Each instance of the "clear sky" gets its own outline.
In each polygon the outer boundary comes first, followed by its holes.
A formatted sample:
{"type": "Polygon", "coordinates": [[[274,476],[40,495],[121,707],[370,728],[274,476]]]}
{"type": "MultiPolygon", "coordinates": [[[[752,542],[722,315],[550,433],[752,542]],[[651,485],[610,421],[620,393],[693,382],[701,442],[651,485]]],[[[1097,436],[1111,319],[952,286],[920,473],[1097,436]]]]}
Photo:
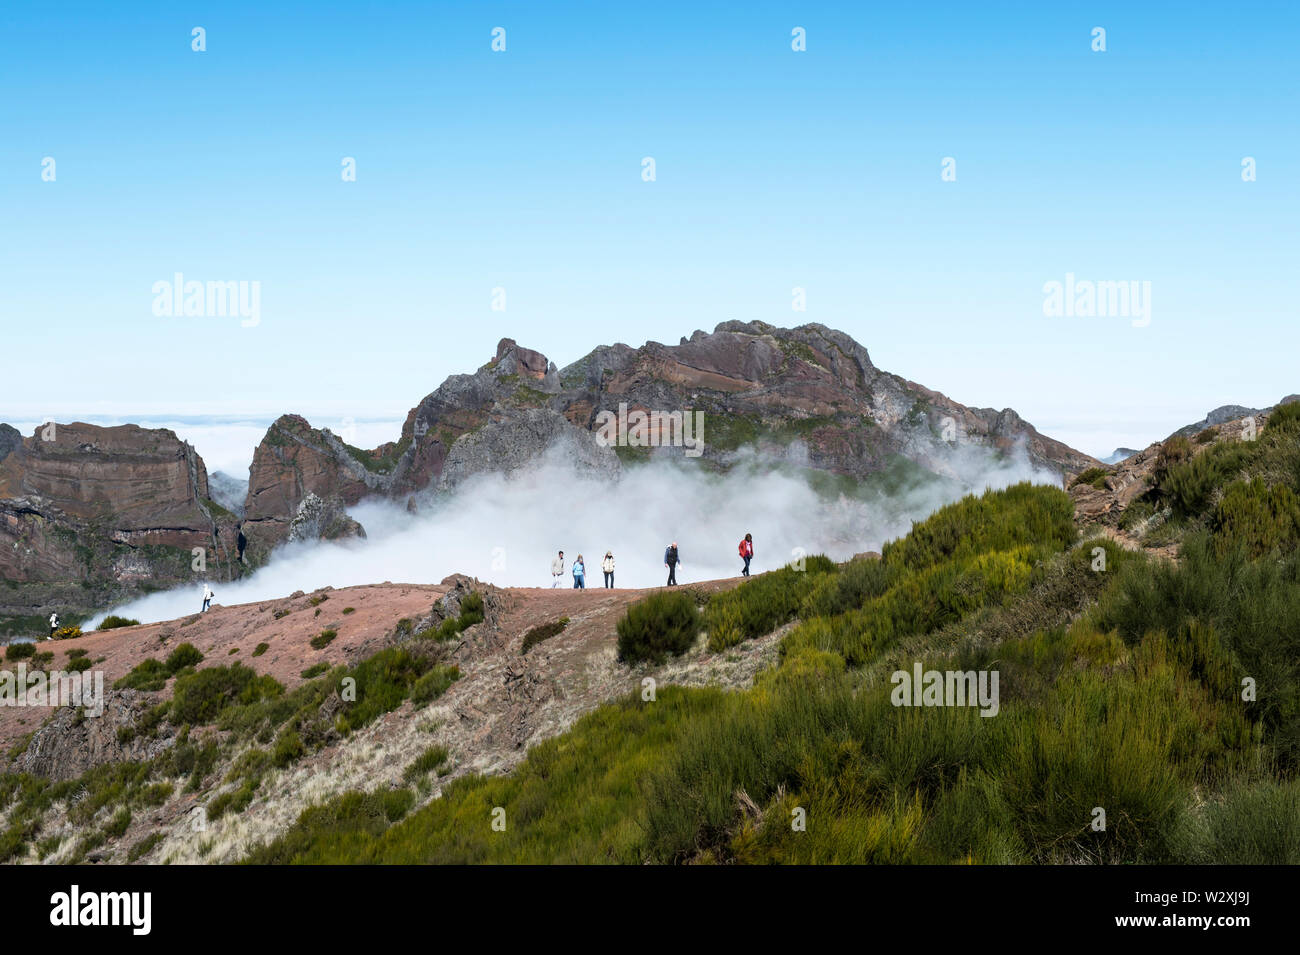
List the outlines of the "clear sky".
{"type": "Polygon", "coordinates": [[[863,342],[877,365],[977,406],[1013,407],[1043,430],[1095,454],[1156,439],[1222,403],[1265,405],[1300,389],[1296,297],[1300,162],[1297,7],[1287,3],[375,3],[49,3],[0,9],[0,317],[0,420],[131,414],[398,418],[449,374],[476,369],[508,335],[566,365],[600,343],[669,341],[729,319],[833,325],[863,342]],[[1043,284],[1077,279],[1151,282],[1151,323],[1137,328],[1128,317],[1045,317],[1043,284]],[[260,322],[250,328],[234,316],[155,316],[153,286],[180,271],[188,280],[260,282],[260,322]],[[791,310],[793,287],[806,288],[807,312],[791,310]],[[1257,182],[1242,181],[1242,157],[1256,159],[1257,182]],[[343,157],[356,158],[356,182],[341,180],[343,157]],[[807,51],[791,50],[792,28],[805,28],[807,51]],[[642,181],[642,157],[654,157],[657,180],[642,181]],[[491,50],[493,27],[506,29],[506,51],[491,50]],[[1106,29],[1106,52],[1093,52],[1093,27],[1106,29]],[[956,181],[941,180],[943,158],[956,159],[956,181]],[[206,51],[192,51],[192,28],[206,30],[206,51]],[[492,311],[493,288],[505,288],[506,311],[492,311]],[[55,181],[42,181],[43,159],[55,159],[55,181]]]}

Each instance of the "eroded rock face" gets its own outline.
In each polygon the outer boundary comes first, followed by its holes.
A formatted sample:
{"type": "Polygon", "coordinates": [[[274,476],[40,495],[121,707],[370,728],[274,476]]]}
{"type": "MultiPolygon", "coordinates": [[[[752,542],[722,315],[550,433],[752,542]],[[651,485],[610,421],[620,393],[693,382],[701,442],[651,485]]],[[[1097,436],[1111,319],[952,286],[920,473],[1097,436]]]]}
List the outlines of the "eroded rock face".
{"type": "MultiPolygon", "coordinates": [[[[1076,523],[1083,527],[1100,526],[1114,530],[1119,528],[1126,509],[1154,487],[1156,465],[1165,442],[1155,442],[1143,450],[1133,453],[1107,469],[1101,487],[1069,481],[1068,491],[1074,503],[1076,523]]],[[[1191,441],[1190,450],[1193,455],[1203,454],[1216,444],[1246,440],[1263,429],[1274,408],[1260,410],[1243,409],[1250,414],[1237,418],[1224,418],[1216,408],[1205,420],[1217,419],[1213,425],[1190,425],[1176,431],[1170,438],[1198,434],[1210,426],[1218,429],[1211,440],[1191,441]]],[[[1135,525],[1119,537],[1134,543],[1140,542],[1147,532],[1157,527],[1170,516],[1167,512],[1156,512],[1149,520],[1135,525]]]]}
{"type": "Polygon", "coordinates": [[[11,428],[0,435],[0,496],[0,577],[13,585],[0,591],[0,616],[86,611],[134,593],[145,580],[155,587],[194,581],[193,550],[200,547],[214,575],[229,563],[225,548],[234,542],[234,517],[211,504],[206,469],[200,455],[168,429],[144,429],[134,425],[107,428],[81,423],[42,426],[30,437],[14,442],[11,428]]]}
{"type": "MultiPolygon", "coordinates": [[[[614,478],[621,466],[618,454],[595,439],[603,414],[704,412],[703,464],[726,468],[753,448],[801,466],[862,477],[890,466],[900,455],[938,474],[955,476],[953,447],[965,444],[997,452],[1023,452],[1031,463],[1058,474],[1097,464],[1093,459],[1039,433],[1012,410],[976,409],[874,367],[866,349],[844,333],[815,324],[792,329],[736,321],[722,323],[711,333],[700,331],[672,346],[652,342],[635,349],[623,344],[602,346],[561,371],[539,353],[502,338],[493,359],[473,374],[451,376],[409,412],[399,441],[368,452],[350,448],[294,415],[279,419],[257,450],[245,509],[251,522],[276,529],[267,538],[279,540],[307,493],[347,506],[368,495],[385,496],[417,509],[421,497],[442,493],[483,472],[517,472],[556,449],[583,469],[614,478]]],[[[684,446],[628,449],[636,457],[685,454],[684,446]]]]}
{"type": "Polygon", "coordinates": [[[338,498],[324,499],[309,491],[299,505],[294,517],[290,522],[287,537],[289,541],[333,540],[350,537],[365,537],[365,532],[360,524],[347,515],[338,498]]]}
{"type": "Polygon", "coordinates": [[[302,416],[284,415],[272,424],[253,456],[244,508],[244,531],[255,547],[270,548],[287,539],[305,539],[318,529],[317,537],[364,536],[359,524],[343,515],[343,509],[358,502],[369,493],[386,489],[383,475],[369,471],[342,440],[327,430],[314,429],[302,416]]]}
{"type": "Polygon", "coordinates": [[[143,761],[153,758],[175,743],[175,730],[164,720],[152,737],[144,737],[119,730],[134,730],[141,718],[154,702],[152,698],[133,690],[107,690],[103,713],[98,716],[87,716],[76,708],[64,707],[55,710],[51,718],[35,731],[23,751],[11,764],[9,771],[34,775],[57,781],[74,779],[95,766],[124,761],[143,761]]]}

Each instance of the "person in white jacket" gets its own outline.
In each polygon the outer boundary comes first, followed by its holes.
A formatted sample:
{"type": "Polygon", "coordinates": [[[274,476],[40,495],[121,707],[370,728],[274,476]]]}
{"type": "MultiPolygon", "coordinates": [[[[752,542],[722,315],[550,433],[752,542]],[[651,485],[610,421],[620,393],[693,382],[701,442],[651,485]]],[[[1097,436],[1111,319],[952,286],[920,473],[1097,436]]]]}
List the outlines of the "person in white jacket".
{"type": "Polygon", "coordinates": [[[602,561],[601,565],[604,576],[605,587],[611,590],[614,586],[614,579],[615,561],[611,551],[608,550],[602,561]]]}
{"type": "Polygon", "coordinates": [[[551,561],[551,573],[553,581],[551,585],[552,589],[559,587],[564,574],[564,553],[562,550],[558,552],[558,556],[551,561]]]}
{"type": "Polygon", "coordinates": [[[211,600],[213,599],[215,595],[209,585],[205,583],[203,594],[203,602],[201,612],[206,612],[209,608],[211,600]]]}
{"type": "Polygon", "coordinates": [[[55,634],[59,628],[59,618],[56,612],[52,612],[49,618],[49,622],[50,630],[49,639],[53,639],[55,634]]]}

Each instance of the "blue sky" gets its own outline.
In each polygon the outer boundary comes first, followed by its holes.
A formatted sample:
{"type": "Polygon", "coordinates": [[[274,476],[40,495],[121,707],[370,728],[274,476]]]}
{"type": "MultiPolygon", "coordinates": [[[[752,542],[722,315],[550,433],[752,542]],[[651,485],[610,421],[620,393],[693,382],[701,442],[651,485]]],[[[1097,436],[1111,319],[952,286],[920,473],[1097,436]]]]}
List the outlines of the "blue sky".
{"type": "Polygon", "coordinates": [[[1286,3],[744,4],[412,3],[328,4],[47,3],[6,6],[0,26],[0,274],[5,355],[0,418],[304,413],[319,423],[401,416],[449,374],[476,369],[508,335],[566,365],[600,343],[669,341],[729,319],[837,326],[865,344],[877,365],[977,406],[1013,407],[1044,430],[1092,453],[1152,441],[1222,403],[1266,404],[1297,390],[1296,236],[1300,220],[1296,10],[1286,3]],[[1065,278],[1151,282],[1151,324],[1140,328],[1124,317],[1044,317],[1043,284],[1065,278]],[[227,316],[155,316],[152,287],[179,272],[194,281],[259,281],[262,313],[255,328],[227,316]],[[357,181],[341,181],[342,157],[356,157],[357,181]],[[791,310],[792,287],[807,289],[807,312],[791,310]],[[956,158],[957,181],[940,181],[942,158],[956,158]],[[790,50],[793,27],[806,28],[807,52],[790,50]],[[1244,156],[1256,158],[1258,181],[1241,181],[1244,156]],[[190,50],[194,26],[206,29],[206,52],[190,50]],[[655,157],[657,181],[641,181],[644,156],[655,157]],[[495,26],[506,28],[506,52],[490,50],[495,26]],[[1106,28],[1107,52],[1090,49],[1096,26],[1106,28]],[[56,159],[56,181],[40,179],[45,156],[56,159]],[[495,287],[506,289],[506,311],[490,309],[495,287]]]}

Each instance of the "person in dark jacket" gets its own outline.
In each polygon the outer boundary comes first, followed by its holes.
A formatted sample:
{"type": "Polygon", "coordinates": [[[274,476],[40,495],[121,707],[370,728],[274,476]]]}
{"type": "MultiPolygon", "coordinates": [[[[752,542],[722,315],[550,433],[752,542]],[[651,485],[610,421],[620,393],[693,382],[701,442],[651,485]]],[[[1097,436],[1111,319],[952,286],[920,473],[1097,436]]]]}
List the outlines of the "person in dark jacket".
{"type": "Polygon", "coordinates": [[[664,565],[668,570],[667,586],[676,585],[675,570],[680,561],[677,543],[674,541],[666,550],[664,556],[664,565]]]}
{"type": "Polygon", "coordinates": [[[744,562],[744,566],[741,575],[746,577],[750,576],[750,565],[753,555],[752,535],[747,533],[739,546],[739,554],[742,558],[744,562]]]}

